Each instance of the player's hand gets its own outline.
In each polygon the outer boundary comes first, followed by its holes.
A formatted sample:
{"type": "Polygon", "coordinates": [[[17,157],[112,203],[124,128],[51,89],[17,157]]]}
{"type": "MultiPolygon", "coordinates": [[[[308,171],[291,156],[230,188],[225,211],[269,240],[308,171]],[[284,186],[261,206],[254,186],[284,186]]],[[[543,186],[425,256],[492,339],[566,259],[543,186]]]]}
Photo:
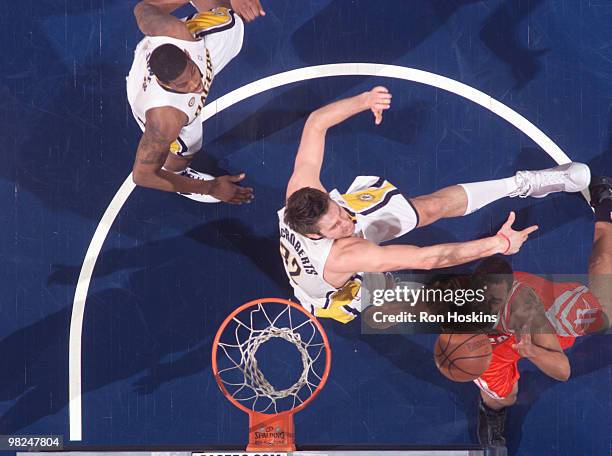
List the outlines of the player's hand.
{"type": "Polygon", "coordinates": [[[247,22],[251,22],[260,16],[265,16],[265,12],[262,7],[259,0],[230,0],[231,6],[234,11],[247,22]]]}
{"type": "Polygon", "coordinates": [[[243,172],[242,174],[233,176],[226,175],[215,178],[211,183],[211,187],[208,194],[224,202],[232,204],[237,204],[250,203],[253,198],[253,189],[248,187],[242,187],[236,184],[244,179],[245,175],[243,172]]]}
{"type": "Polygon", "coordinates": [[[522,357],[527,358],[534,358],[537,354],[537,347],[532,343],[531,334],[526,326],[520,333],[515,334],[515,336],[517,343],[513,344],[512,348],[518,352],[522,357]]]}
{"type": "Polygon", "coordinates": [[[383,111],[390,108],[392,96],[386,88],[381,86],[377,86],[370,91],[366,93],[366,109],[370,109],[374,115],[376,125],[381,124],[383,111]]]}
{"type": "Polygon", "coordinates": [[[516,231],[511,227],[515,220],[515,213],[511,211],[507,220],[497,234],[501,238],[505,241],[505,248],[500,253],[507,255],[511,255],[517,253],[527,239],[529,235],[538,229],[537,224],[520,231],[516,231]]]}

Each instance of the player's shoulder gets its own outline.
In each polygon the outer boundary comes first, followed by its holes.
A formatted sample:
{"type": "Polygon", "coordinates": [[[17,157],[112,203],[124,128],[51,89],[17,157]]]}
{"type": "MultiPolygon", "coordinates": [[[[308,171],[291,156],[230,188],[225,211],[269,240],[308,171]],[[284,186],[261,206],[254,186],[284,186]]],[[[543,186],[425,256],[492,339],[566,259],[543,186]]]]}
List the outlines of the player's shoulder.
{"type": "Polygon", "coordinates": [[[179,109],[171,106],[162,106],[148,109],[145,114],[146,120],[145,127],[145,131],[149,131],[154,130],[159,133],[171,136],[176,135],[176,131],[181,130],[187,121],[187,117],[185,113],[179,109]]]}
{"type": "Polygon", "coordinates": [[[355,236],[344,238],[334,240],[332,244],[330,254],[328,258],[328,263],[331,259],[333,265],[334,261],[342,262],[345,255],[347,255],[359,252],[368,244],[372,244],[371,241],[355,236]]]}

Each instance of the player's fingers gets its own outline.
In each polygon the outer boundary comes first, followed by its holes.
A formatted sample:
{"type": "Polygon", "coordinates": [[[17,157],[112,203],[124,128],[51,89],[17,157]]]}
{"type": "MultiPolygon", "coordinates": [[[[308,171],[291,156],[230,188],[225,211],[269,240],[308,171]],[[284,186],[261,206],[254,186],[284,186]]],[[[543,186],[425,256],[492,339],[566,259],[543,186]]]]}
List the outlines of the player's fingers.
{"type": "Polygon", "coordinates": [[[528,342],[530,339],[531,334],[530,333],[530,328],[529,324],[525,324],[523,325],[522,325],[519,332],[520,336],[520,342],[528,342]]]}
{"type": "Polygon", "coordinates": [[[377,86],[372,89],[372,92],[379,93],[389,93],[388,89],[386,87],[382,86],[377,86]]]}
{"type": "Polygon", "coordinates": [[[251,9],[251,5],[249,4],[245,4],[241,6],[240,11],[238,11],[239,15],[245,20],[250,23],[254,18],[254,16],[251,9]]]}
{"type": "Polygon", "coordinates": [[[372,109],[374,112],[379,111],[390,109],[390,105],[380,104],[375,104],[372,109]]]}
{"type": "Polygon", "coordinates": [[[260,8],[259,2],[252,2],[250,6],[251,6],[251,12],[253,16],[253,19],[255,19],[259,16],[260,8]]]}
{"type": "Polygon", "coordinates": [[[246,192],[240,191],[242,192],[236,192],[234,196],[236,198],[238,198],[244,200],[249,200],[253,198],[253,196],[252,192],[246,192]]]}
{"type": "Polygon", "coordinates": [[[382,114],[380,110],[374,110],[375,122],[376,125],[380,125],[382,121],[382,114]]]}
{"type": "Polygon", "coordinates": [[[231,200],[233,202],[237,204],[245,203],[250,202],[251,198],[247,195],[239,194],[235,194],[231,200]]]}
{"type": "Polygon", "coordinates": [[[528,236],[530,234],[538,230],[540,228],[536,225],[534,225],[532,226],[527,228],[522,231],[522,233],[528,236]]]}
{"type": "Polygon", "coordinates": [[[259,0],[255,0],[255,3],[259,13],[259,15],[264,16],[266,14],[259,0]]]}
{"type": "Polygon", "coordinates": [[[252,198],[253,193],[253,189],[248,187],[237,187],[236,192],[235,194],[240,197],[248,198],[252,198]]]}
{"type": "Polygon", "coordinates": [[[253,21],[256,17],[256,15],[254,12],[254,11],[250,5],[248,6],[247,12],[248,22],[249,22],[253,21]]]}
{"type": "Polygon", "coordinates": [[[245,177],[245,173],[240,173],[242,174],[231,176],[229,176],[228,179],[232,182],[238,182],[242,181],[245,177]]]}
{"type": "Polygon", "coordinates": [[[511,211],[509,214],[507,221],[504,223],[504,227],[506,228],[510,228],[514,222],[515,220],[515,215],[514,211],[511,211]]]}

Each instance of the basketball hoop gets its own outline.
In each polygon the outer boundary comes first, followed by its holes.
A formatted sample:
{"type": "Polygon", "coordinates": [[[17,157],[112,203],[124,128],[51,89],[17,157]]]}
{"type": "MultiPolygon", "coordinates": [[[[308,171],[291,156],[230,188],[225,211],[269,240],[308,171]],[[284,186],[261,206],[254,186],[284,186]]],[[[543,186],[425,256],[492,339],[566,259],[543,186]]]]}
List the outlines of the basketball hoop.
{"type": "Polygon", "coordinates": [[[276,298],[265,298],[249,302],[234,310],[222,323],[214,339],[212,353],[212,367],[215,378],[222,392],[231,403],[249,415],[249,443],[246,451],[295,451],[294,414],[306,407],[322,390],[327,380],[331,365],[331,349],[324,329],[314,316],[305,311],[300,305],[287,300],[276,298]],[[292,344],[298,352],[303,369],[296,382],[285,388],[276,388],[263,373],[256,355],[263,345],[274,340],[292,344]]]}

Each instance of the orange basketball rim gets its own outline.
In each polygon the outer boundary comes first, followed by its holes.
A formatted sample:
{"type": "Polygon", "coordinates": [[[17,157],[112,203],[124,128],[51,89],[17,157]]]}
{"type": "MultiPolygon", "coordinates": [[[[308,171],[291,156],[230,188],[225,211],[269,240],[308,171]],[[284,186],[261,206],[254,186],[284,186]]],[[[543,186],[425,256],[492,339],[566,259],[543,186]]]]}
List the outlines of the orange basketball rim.
{"type": "Polygon", "coordinates": [[[319,321],[298,304],[288,300],[277,298],[264,298],[251,301],[237,308],[223,321],[216,334],[212,349],[212,368],[216,381],[226,398],[235,406],[249,415],[249,442],[246,451],[295,451],[295,432],[293,415],[306,407],[322,390],[328,378],[331,366],[331,350],[327,336],[319,321]],[[290,387],[279,391],[267,380],[260,369],[256,355],[259,347],[274,338],[280,338],[294,345],[300,354],[303,370],[298,380],[290,387]],[[230,367],[220,367],[223,363],[230,367]],[[230,342],[224,341],[233,338],[230,342]]]}

